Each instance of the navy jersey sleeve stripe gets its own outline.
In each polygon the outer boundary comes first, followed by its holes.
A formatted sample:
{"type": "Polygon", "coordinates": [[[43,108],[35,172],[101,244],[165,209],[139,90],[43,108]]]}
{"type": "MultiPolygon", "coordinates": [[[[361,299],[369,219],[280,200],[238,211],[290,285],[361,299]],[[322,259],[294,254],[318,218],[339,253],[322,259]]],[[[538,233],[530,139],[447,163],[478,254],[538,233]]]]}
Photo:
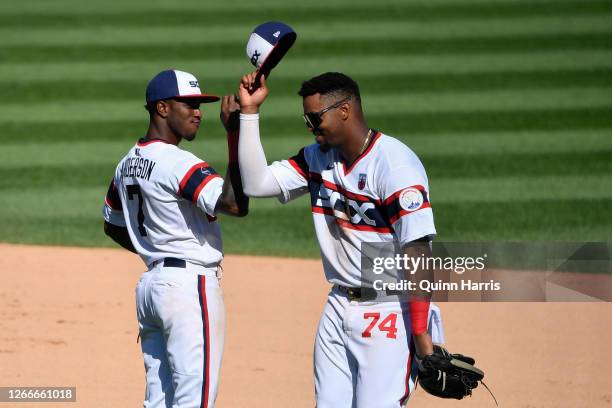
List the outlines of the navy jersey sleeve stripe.
{"type": "Polygon", "coordinates": [[[110,206],[113,210],[122,211],[122,206],[118,192],[113,179],[110,184],[107,192],[105,200],[106,204],[110,206]]]}
{"type": "Polygon", "coordinates": [[[303,147],[298,153],[298,154],[288,159],[288,161],[294,168],[304,179],[309,180],[309,167],[307,162],[305,158],[304,149],[303,147]]]}
{"type": "Polygon", "coordinates": [[[183,198],[192,202],[196,202],[199,194],[205,185],[211,180],[217,177],[220,177],[216,171],[205,162],[201,162],[191,167],[180,183],[179,188],[179,196],[183,197],[183,198]]]}
{"type": "Polygon", "coordinates": [[[400,190],[389,196],[383,203],[386,215],[391,225],[404,215],[417,211],[424,208],[431,208],[427,192],[424,186],[420,185],[415,185],[410,187],[400,190]],[[421,193],[422,199],[421,204],[412,209],[407,209],[403,208],[400,201],[402,192],[408,189],[416,189],[421,193]]]}

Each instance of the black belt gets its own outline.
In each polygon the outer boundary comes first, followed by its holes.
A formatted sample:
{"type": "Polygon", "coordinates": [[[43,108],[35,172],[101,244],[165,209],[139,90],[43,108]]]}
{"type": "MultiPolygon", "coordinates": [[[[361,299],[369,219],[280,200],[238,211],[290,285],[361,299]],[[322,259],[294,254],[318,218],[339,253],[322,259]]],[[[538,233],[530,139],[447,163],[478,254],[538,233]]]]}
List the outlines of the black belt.
{"type": "Polygon", "coordinates": [[[340,285],[336,285],[336,287],[339,291],[347,296],[349,300],[353,301],[354,300],[360,301],[365,300],[372,299],[376,298],[376,291],[372,289],[370,291],[366,288],[355,288],[347,287],[340,285]]]}
{"type": "Polygon", "coordinates": [[[163,259],[163,267],[185,268],[186,268],[186,261],[181,259],[169,257],[163,259]]]}
{"type": "MultiPolygon", "coordinates": [[[[369,301],[374,300],[382,294],[378,292],[372,288],[355,288],[347,287],[340,285],[336,285],[336,287],[341,293],[345,294],[350,301],[369,301]]],[[[396,296],[402,294],[402,291],[389,290],[385,290],[383,295],[392,296],[396,296]]]]}

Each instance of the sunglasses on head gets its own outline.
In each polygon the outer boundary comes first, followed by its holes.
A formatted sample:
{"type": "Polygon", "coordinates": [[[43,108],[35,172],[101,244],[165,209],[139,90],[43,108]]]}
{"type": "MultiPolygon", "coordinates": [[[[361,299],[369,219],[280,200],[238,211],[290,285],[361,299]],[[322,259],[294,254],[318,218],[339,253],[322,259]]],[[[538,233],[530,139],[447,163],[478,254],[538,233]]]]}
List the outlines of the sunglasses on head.
{"type": "Polygon", "coordinates": [[[322,115],[329,110],[334,109],[349,101],[352,98],[349,96],[317,112],[308,112],[303,115],[304,120],[308,128],[314,130],[318,129],[322,121],[322,115]]]}

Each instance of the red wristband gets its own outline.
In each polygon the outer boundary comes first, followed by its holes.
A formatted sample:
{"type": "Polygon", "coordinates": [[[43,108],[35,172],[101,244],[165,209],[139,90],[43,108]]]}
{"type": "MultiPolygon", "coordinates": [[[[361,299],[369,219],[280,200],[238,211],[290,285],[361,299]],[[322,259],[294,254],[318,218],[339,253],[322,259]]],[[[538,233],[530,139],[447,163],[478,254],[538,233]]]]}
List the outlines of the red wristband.
{"type": "Polygon", "coordinates": [[[428,298],[419,297],[421,298],[411,298],[409,302],[412,333],[412,334],[417,335],[421,334],[427,331],[428,314],[429,310],[430,302],[428,298]]]}

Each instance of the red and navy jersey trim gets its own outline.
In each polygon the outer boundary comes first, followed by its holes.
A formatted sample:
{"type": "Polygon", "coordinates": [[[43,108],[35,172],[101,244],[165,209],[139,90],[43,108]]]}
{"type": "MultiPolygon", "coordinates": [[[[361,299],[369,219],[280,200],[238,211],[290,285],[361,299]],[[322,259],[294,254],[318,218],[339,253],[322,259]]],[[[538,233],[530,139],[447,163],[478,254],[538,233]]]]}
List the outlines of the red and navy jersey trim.
{"type": "Polygon", "coordinates": [[[297,173],[301,175],[304,179],[309,180],[309,167],[306,161],[303,147],[298,153],[298,154],[288,159],[289,164],[295,169],[297,173]]]}
{"type": "Polygon", "coordinates": [[[309,175],[309,188],[311,196],[311,207],[313,213],[328,215],[334,217],[334,222],[341,227],[355,230],[389,234],[393,233],[394,231],[386,216],[382,201],[371,197],[351,192],[342,187],[322,178],[320,174],[311,172],[309,175]],[[337,192],[341,197],[335,199],[325,191],[337,192]],[[347,205],[344,200],[349,200],[352,202],[347,205]]]}
{"type": "Polygon", "coordinates": [[[160,142],[163,143],[168,144],[170,143],[166,141],[161,139],[148,139],[142,138],[138,140],[137,144],[139,147],[143,147],[156,142],[160,142]]]}
{"type": "Polygon", "coordinates": [[[339,226],[345,228],[361,231],[375,232],[378,233],[389,234],[393,233],[393,229],[391,227],[377,226],[373,226],[365,224],[360,224],[352,223],[351,221],[340,218],[337,218],[335,213],[332,209],[319,206],[312,206],[312,212],[315,213],[328,215],[334,217],[334,222],[339,226]]]}
{"type": "Polygon", "coordinates": [[[112,180],[109,186],[105,199],[105,203],[114,210],[118,211],[122,211],[122,205],[114,180],[112,180]]]}
{"type": "Polygon", "coordinates": [[[383,205],[390,223],[393,224],[404,215],[426,208],[431,208],[427,192],[424,186],[420,185],[413,185],[402,189],[394,193],[384,200],[383,205]],[[400,203],[400,198],[403,191],[408,188],[417,189],[421,194],[423,198],[423,202],[420,207],[413,210],[407,210],[402,207],[400,203]]]}
{"type": "Polygon", "coordinates": [[[329,181],[322,178],[321,174],[311,172],[309,175],[311,180],[318,183],[322,183],[326,187],[332,190],[337,191],[346,197],[359,201],[369,201],[377,205],[382,205],[382,201],[368,196],[355,193],[347,190],[343,187],[335,184],[329,181]]]}
{"type": "Polygon", "coordinates": [[[349,191],[342,187],[322,178],[321,174],[310,172],[308,177],[312,212],[318,214],[322,214],[334,217],[336,224],[344,228],[388,234],[394,233],[393,224],[401,217],[424,208],[431,208],[427,192],[424,186],[418,185],[404,188],[394,193],[384,201],[383,200],[349,191]],[[400,202],[402,193],[409,188],[420,192],[422,196],[422,204],[413,210],[407,210],[402,207],[400,202]]]}
{"type": "Polygon", "coordinates": [[[210,372],[210,345],[209,320],[208,305],[206,293],[206,277],[203,275],[198,275],[198,290],[202,321],[203,353],[203,378],[201,390],[201,397],[200,408],[207,408],[209,400],[210,372]]]}
{"type": "Polygon", "coordinates": [[[207,183],[216,178],[220,178],[219,174],[205,162],[200,162],[189,169],[179,184],[179,190],[178,195],[189,201],[196,203],[200,193],[207,183]]]}

